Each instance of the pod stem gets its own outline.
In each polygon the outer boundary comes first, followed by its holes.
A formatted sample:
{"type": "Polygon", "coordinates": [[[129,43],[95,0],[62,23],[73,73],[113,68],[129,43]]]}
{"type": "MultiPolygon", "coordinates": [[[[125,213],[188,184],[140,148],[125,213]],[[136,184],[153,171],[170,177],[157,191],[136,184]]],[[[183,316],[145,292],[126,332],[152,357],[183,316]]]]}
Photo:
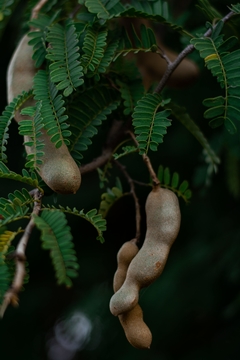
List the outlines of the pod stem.
{"type": "MultiPolygon", "coordinates": [[[[160,182],[152,166],[150,158],[145,154],[142,155],[143,160],[145,163],[147,167],[151,178],[153,183],[153,187],[157,187],[160,186],[160,182]]],[[[128,131],[126,132],[130,135],[134,142],[137,147],[139,147],[139,145],[134,134],[130,131],[128,131]]]]}
{"type": "Polygon", "coordinates": [[[22,236],[12,257],[15,259],[15,263],[16,267],[13,281],[11,286],[4,296],[4,300],[0,308],[0,317],[4,317],[3,316],[9,304],[18,305],[18,294],[22,288],[24,280],[26,273],[25,266],[26,258],[25,253],[28,242],[33,229],[35,225],[33,219],[33,215],[38,215],[41,209],[41,199],[43,195],[38,189],[35,189],[29,193],[34,197],[34,204],[33,209],[30,220],[22,236]]]}
{"type": "Polygon", "coordinates": [[[130,192],[133,197],[135,205],[136,219],[136,236],[135,234],[136,243],[138,242],[140,238],[141,232],[140,228],[141,220],[140,206],[138,198],[135,191],[134,181],[133,180],[130,176],[126,170],[125,166],[122,165],[119,161],[115,160],[114,161],[114,162],[125,176],[130,186],[131,191],[130,192]]]}

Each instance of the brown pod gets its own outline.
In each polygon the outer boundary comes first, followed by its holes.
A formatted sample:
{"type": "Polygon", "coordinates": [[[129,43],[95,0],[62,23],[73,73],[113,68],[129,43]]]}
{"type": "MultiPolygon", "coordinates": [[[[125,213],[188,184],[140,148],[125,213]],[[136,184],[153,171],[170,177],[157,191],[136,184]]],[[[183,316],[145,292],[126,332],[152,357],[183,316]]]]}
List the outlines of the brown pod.
{"type": "MultiPolygon", "coordinates": [[[[80,186],[81,180],[81,176],[79,168],[71,156],[66,145],[63,143],[61,147],[57,149],[44,129],[42,131],[42,136],[38,139],[43,141],[45,145],[43,150],[45,154],[42,158],[43,164],[39,166],[39,173],[41,177],[50,188],[57,193],[66,194],[76,193],[80,186]]],[[[33,78],[35,75],[37,70],[34,65],[34,62],[32,58],[32,47],[28,43],[29,39],[26,33],[19,43],[10,61],[7,73],[7,88],[8,104],[23,91],[29,91],[33,86],[33,78]]],[[[29,119],[29,117],[21,115],[20,112],[23,107],[34,106],[35,104],[35,100],[31,98],[25,102],[23,106],[15,114],[15,118],[17,122],[25,119],[29,119]]],[[[31,147],[25,146],[27,154],[32,153],[31,147]]],[[[27,136],[23,138],[25,142],[30,141],[27,136]]]]}
{"type": "Polygon", "coordinates": [[[127,273],[125,282],[122,286],[112,297],[110,301],[110,309],[113,315],[117,316],[132,309],[138,302],[140,289],[149,285],[161,275],[167,260],[170,249],[178,234],[180,227],[181,217],[178,198],[172,191],[157,186],[152,190],[148,196],[146,204],[147,230],[145,240],[142,247],[130,264],[127,273]]]}
{"type": "Polygon", "coordinates": [[[121,287],[126,277],[127,270],[129,266],[130,263],[137,253],[138,253],[139,249],[134,240],[136,239],[133,239],[133,240],[125,242],[119,250],[117,255],[117,259],[118,267],[114,275],[113,284],[113,288],[115,293],[120,287],[121,287]]]}
{"type": "MultiPolygon", "coordinates": [[[[128,311],[123,314],[119,315],[119,319],[121,324],[123,328],[127,339],[131,345],[139,349],[149,349],[152,341],[152,336],[151,332],[148,327],[143,320],[143,313],[141,308],[138,303],[132,310],[128,311]]],[[[115,293],[121,287],[124,282],[126,275],[128,267],[132,260],[138,252],[139,250],[135,242],[133,240],[125,243],[123,245],[120,249],[117,256],[118,266],[117,270],[114,276],[113,286],[115,293]]]]}

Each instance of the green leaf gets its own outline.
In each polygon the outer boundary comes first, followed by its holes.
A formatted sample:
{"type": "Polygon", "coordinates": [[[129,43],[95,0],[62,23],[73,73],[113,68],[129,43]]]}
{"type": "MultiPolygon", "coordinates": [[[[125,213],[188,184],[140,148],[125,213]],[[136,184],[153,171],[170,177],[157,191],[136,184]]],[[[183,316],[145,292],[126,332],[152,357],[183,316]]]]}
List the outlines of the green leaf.
{"type": "Polygon", "coordinates": [[[70,278],[77,277],[77,270],[79,266],[77,262],[76,253],[73,247],[72,237],[69,226],[67,226],[67,221],[64,214],[60,211],[56,210],[43,210],[41,216],[34,215],[33,219],[37,227],[41,232],[42,247],[50,251],[50,256],[51,256],[57,279],[58,284],[63,284],[68,287],[72,287],[72,282],[70,278]]]}
{"type": "Polygon", "coordinates": [[[48,206],[46,210],[50,211],[54,210],[73,215],[78,216],[86,220],[92,224],[95,228],[97,231],[98,235],[97,240],[98,240],[102,243],[104,242],[104,238],[102,233],[106,230],[106,220],[102,218],[102,215],[97,213],[97,212],[96,208],[91,210],[85,214],[83,210],[80,211],[75,208],[72,209],[68,207],[59,206],[59,208],[57,208],[53,206],[48,206]]]}
{"type": "Polygon", "coordinates": [[[117,97],[119,94],[114,90],[102,85],[88,88],[75,100],[68,106],[69,116],[69,120],[71,133],[69,150],[75,161],[79,163],[82,158],[82,152],[88,149],[88,146],[92,144],[91,138],[98,133],[98,128],[107,117],[110,114],[117,108],[120,102],[117,97]]]}
{"type": "Polygon", "coordinates": [[[27,140],[24,143],[25,146],[29,146],[30,150],[27,156],[27,162],[25,166],[32,170],[39,171],[39,165],[42,165],[43,161],[42,158],[44,154],[43,150],[44,148],[44,144],[42,139],[39,139],[42,135],[41,129],[43,128],[43,120],[41,116],[41,102],[39,102],[36,109],[25,108],[24,111],[25,114],[29,113],[31,116],[33,109],[34,110],[33,119],[29,120],[23,120],[19,122],[19,134],[27,136],[27,140]]]}
{"type": "Polygon", "coordinates": [[[135,128],[136,140],[138,141],[139,145],[140,154],[147,154],[149,150],[156,151],[159,144],[163,142],[163,135],[167,133],[166,128],[171,125],[171,121],[167,118],[171,112],[170,110],[158,111],[162,103],[162,99],[160,95],[155,93],[156,94],[148,94],[143,97],[137,104],[134,110],[133,116],[133,125],[135,128]]]}
{"type": "Polygon", "coordinates": [[[0,160],[4,162],[7,162],[6,150],[6,146],[8,141],[9,135],[8,133],[11,122],[14,117],[16,111],[23,105],[25,101],[32,97],[32,91],[26,92],[24,91],[19,95],[15,98],[13,100],[9,105],[8,104],[0,117],[0,160]]]}
{"type": "MultiPolygon", "coordinates": [[[[208,141],[202,132],[189,115],[186,111],[186,109],[177,105],[177,104],[176,104],[172,102],[168,105],[170,107],[175,118],[181,122],[186,128],[197,140],[201,145],[203,148],[206,155],[206,161],[211,164],[211,166],[215,171],[215,173],[220,162],[219,158],[215,153],[214,151],[211,147],[208,141]]],[[[221,104],[222,102],[222,98],[220,95],[220,97],[213,99],[206,99],[206,106],[211,106],[217,104],[221,104]]],[[[208,123],[212,126],[210,121],[210,123],[208,123]]],[[[224,120],[223,118],[222,123],[224,120]]],[[[216,125],[219,126],[219,124],[216,125]]]]}
{"type": "Polygon", "coordinates": [[[82,78],[83,74],[82,71],[82,67],[79,60],[80,56],[76,31],[76,29],[72,22],[67,22],[65,28],[59,24],[55,24],[50,27],[48,37],[47,35],[47,40],[51,45],[48,49],[48,53],[45,57],[52,62],[49,67],[51,80],[52,82],[57,83],[56,88],[59,90],[64,90],[63,94],[67,97],[78,87],[82,85],[84,81],[82,78]]]}
{"type": "Polygon", "coordinates": [[[121,4],[119,0],[86,0],[85,2],[85,6],[87,7],[89,12],[92,13],[96,14],[99,19],[109,19],[113,17],[116,14],[124,10],[124,8],[122,4],[121,4]]]}
{"type": "Polygon", "coordinates": [[[117,200],[118,200],[123,196],[122,187],[119,177],[118,179],[117,177],[116,186],[111,189],[109,187],[106,192],[101,195],[101,201],[99,210],[99,214],[101,214],[103,218],[106,218],[107,215],[110,210],[117,200]]]}
{"type": "Polygon", "coordinates": [[[32,27],[32,29],[37,29],[36,31],[32,31],[28,33],[28,36],[32,39],[27,43],[33,47],[33,55],[32,57],[34,61],[35,59],[35,64],[36,68],[38,68],[42,65],[45,60],[45,56],[47,55],[47,48],[46,44],[48,31],[49,26],[53,23],[58,16],[60,12],[61,11],[56,11],[51,18],[48,15],[39,13],[37,19],[32,19],[29,23],[30,27],[32,27]]]}
{"type": "Polygon", "coordinates": [[[107,35],[108,33],[106,28],[100,28],[93,26],[89,26],[86,31],[86,34],[84,39],[83,48],[82,48],[84,53],[81,59],[81,64],[83,67],[85,73],[89,72],[95,74],[101,63],[103,61],[106,44],[107,35]]]}
{"type": "Polygon", "coordinates": [[[4,178],[22,182],[29,185],[33,187],[38,187],[38,180],[35,174],[33,172],[31,175],[25,170],[23,170],[23,175],[18,174],[9,170],[7,166],[2,162],[0,160],[0,178],[4,178]]]}
{"type": "Polygon", "coordinates": [[[124,29],[123,28],[123,33],[120,40],[119,45],[114,58],[114,61],[121,55],[125,56],[131,52],[136,53],[140,52],[138,51],[148,52],[153,51],[151,52],[156,52],[158,49],[157,41],[154,33],[152,29],[151,28],[147,28],[142,23],[141,28],[141,37],[138,36],[137,32],[134,27],[133,25],[132,28],[132,33],[131,31],[132,38],[129,37],[129,32],[124,29]]]}
{"type": "Polygon", "coordinates": [[[46,71],[40,69],[34,78],[34,91],[35,99],[41,102],[40,116],[43,120],[44,128],[49,136],[51,136],[51,140],[55,145],[57,149],[64,143],[68,145],[70,140],[66,139],[71,135],[71,131],[67,132],[65,130],[70,126],[65,122],[68,118],[68,115],[65,115],[65,111],[64,102],[62,95],[58,94],[58,91],[54,83],[52,83],[46,71]]]}
{"type": "Polygon", "coordinates": [[[210,125],[214,128],[222,124],[224,124],[229,133],[232,134],[236,132],[236,127],[234,124],[235,121],[239,121],[240,115],[240,81],[238,61],[240,54],[240,49],[229,52],[232,46],[236,44],[236,39],[233,37],[228,38],[225,42],[223,39],[223,35],[219,35],[223,25],[221,21],[214,27],[212,38],[209,37],[197,38],[192,39],[191,42],[199,52],[201,57],[203,58],[207,67],[216,78],[224,92],[224,96],[217,96],[216,98],[206,99],[203,102],[205,106],[209,107],[209,109],[205,111],[204,116],[207,119],[212,119],[210,125]]]}
{"type": "Polygon", "coordinates": [[[175,171],[172,176],[171,173],[168,167],[164,168],[161,164],[158,168],[157,175],[158,178],[162,187],[167,188],[176,193],[178,196],[183,198],[185,202],[188,202],[192,195],[192,193],[190,189],[188,189],[189,184],[187,180],[183,181],[179,186],[179,174],[175,171]]]}

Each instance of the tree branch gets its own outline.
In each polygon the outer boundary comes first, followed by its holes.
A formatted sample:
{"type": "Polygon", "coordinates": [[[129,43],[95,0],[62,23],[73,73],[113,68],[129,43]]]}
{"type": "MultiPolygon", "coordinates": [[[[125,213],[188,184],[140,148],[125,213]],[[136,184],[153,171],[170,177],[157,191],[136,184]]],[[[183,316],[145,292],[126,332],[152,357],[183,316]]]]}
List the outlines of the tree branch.
{"type": "Polygon", "coordinates": [[[101,155],[89,163],[85,165],[82,165],[80,168],[81,175],[83,175],[90,172],[95,170],[99,167],[103,166],[110,158],[112,155],[112,153],[116,146],[122,139],[124,136],[126,129],[126,125],[124,125],[122,121],[120,121],[114,120],[108,134],[106,144],[103,150],[101,155]]]}
{"type": "Polygon", "coordinates": [[[34,198],[34,205],[30,220],[17,246],[16,250],[13,255],[13,259],[14,257],[16,266],[14,278],[10,289],[5,294],[3,303],[0,309],[0,315],[2,318],[9,304],[16,306],[18,305],[18,294],[22,288],[24,280],[26,273],[25,266],[26,258],[25,253],[28,242],[33,229],[35,225],[33,218],[33,214],[38,215],[41,209],[41,199],[43,195],[37,188],[30,193],[34,198]]]}
{"type": "MultiPolygon", "coordinates": [[[[162,78],[157,86],[154,91],[155,93],[159,93],[162,91],[166,84],[168,80],[174,71],[186,56],[191,53],[195,50],[194,45],[190,44],[178,55],[176,59],[172,62],[168,59],[167,62],[167,69],[164,74],[162,78]]],[[[224,23],[228,21],[235,13],[231,11],[225,16],[222,20],[224,23]]],[[[208,29],[203,36],[206,37],[210,36],[212,32],[212,29],[208,29]]],[[[216,25],[212,28],[214,29],[216,25]]]]}

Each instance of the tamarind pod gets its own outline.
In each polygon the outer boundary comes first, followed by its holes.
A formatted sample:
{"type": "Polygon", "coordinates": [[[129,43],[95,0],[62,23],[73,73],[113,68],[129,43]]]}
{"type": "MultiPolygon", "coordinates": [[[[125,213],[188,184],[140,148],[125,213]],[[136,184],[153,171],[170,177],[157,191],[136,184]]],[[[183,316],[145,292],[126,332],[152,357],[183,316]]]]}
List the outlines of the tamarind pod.
{"type": "Polygon", "coordinates": [[[149,285],[157,279],[161,275],[167,260],[170,249],[178,234],[180,227],[181,217],[178,199],[176,195],[171,191],[157,186],[149,193],[146,203],[146,209],[147,227],[146,236],[143,245],[130,264],[127,273],[126,278],[122,286],[112,297],[110,301],[110,311],[116,316],[132,309],[138,302],[140,289],[149,285]]]}
{"type": "Polygon", "coordinates": [[[119,250],[117,256],[117,262],[118,266],[116,271],[114,275],[113,284],[113,288],[115,293],[121,287],[125,280],[128,267],[132,260],[138,252],[139,250],[138,246],[136,244],[133,238],[133,240],[125,242],[119,250]]]}
{"type": "MultiPolygon", "coordinates": [[[[152,340],[152,335],[150,330],[143,320],[143,313],[141,307],[137,304],[133,309],[122,314],[118,316],[121,324],[125,333],[127,339],[132,346],[141,349],[146,349],[150,347],[152,340]]],[[[115,273],[113,282],[114,292],[116,292],[121,287],[124,282],[126,275],[128,267],[132,260],[138,252],[139,250],[137,246],[133,240],[124,243],[120,249],[117,256],[118,267],[115,273]]]]}
{"type": "MultiPolygon", "coordinates": [[[[39,166],[39,173],[41,177],[50,188],[57,193],[66,194],[76,193],[80,186],[81,180],[81,176],[79,168],[71,156],[66,145],[63,143],[61,147],[57,149],[44,129],[41,129],[42,134],[39,140],[43,140],[45,145],[43,150],[45,154],[42,158],[43,164],[39,166]]],[[[29,39],[26,33],[19,43],[10,61],[7,73],[7,88],[8,104],[18,95],[24,91],[29,91],[33,86],[33,78],[37,70],[34,65],[34,62],[32,58],[32,47],[28,43],[29,39]]],[[[29,119],[29,117],[21,115],[20,112],[23,107],[34,106],[36,102],[33,98],[29,98],[15,114],[15,120],[18,122],[25,119],[29,119]]],[[[26,146],[25,148],[27,153],[32,153],[31,147],[26,146]]],[[[24,137],[24,142],[29,141],[29,137],[24,137]]]]}
{"type": "Polygon", "coordinates": [[[146,324],[143,320],[143,312],[139,304],[136,304],[132,309],[124,313],[119,315],[118,317],[123,328],[127,339],[132,346],[139,349],[150,349],[152,341],[152,334],[150,330],[146,324]]]}

